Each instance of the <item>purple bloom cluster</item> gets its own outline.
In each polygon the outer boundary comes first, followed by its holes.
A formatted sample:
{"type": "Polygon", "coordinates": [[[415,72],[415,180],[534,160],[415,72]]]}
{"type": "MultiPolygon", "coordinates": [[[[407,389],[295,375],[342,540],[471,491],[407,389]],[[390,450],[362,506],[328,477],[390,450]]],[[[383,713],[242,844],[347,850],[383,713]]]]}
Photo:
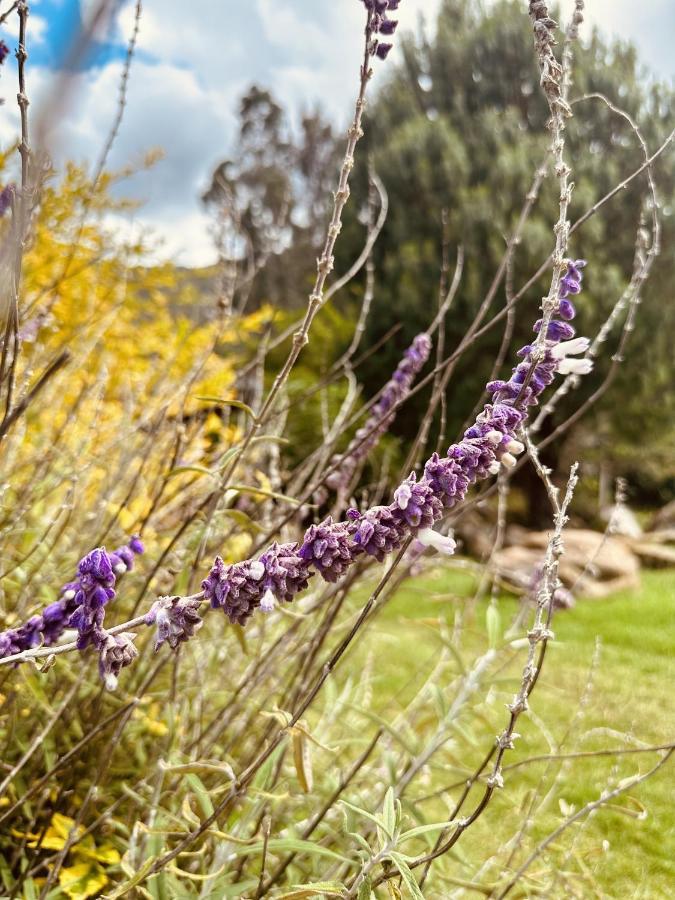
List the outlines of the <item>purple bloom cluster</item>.
{"type": "Polygon", "coordinates": [[[188,640],[203,624],[198,612],[201,602],[199,597],[182,598],[177,596],[160,598],[152,606],[145,618],[146,625],[157,625],[157,633],[154,648],[157,652],[164,642],[168,643],[171,649],[176,649],[180,643],[188,640]]]}
{"type": "MultiPolygon", "coordinates": [[[[415,552],[427,546],[444,553],[454,553],[455,542],[432,528],[446,512],[463,499],[472,484],[497,473],[501,466],[513,467],[524,448],[516,435],[527,417],[527,411],[557,374],[582,374],[590,370],[590,360],[571,358],[588,350],[588,339],[575,337],[569,321],[576,313],[568,296],[581,291],[583,260],[570,261],[560,286],[558,305],[544,337],[518,351],[522,361],[514,368],[509,381],[494,381],[486,387],[492,398],[459,442],[451,446],[444,457],[435,452],[427,462],[421,479],[413,473],[397,487],[391,504],[374,507],[364,512],[349,508],[344,523],[329,519],[308,528],[301,543],[274,543],[257,558],[228,565],[218,556],[202,587],[203,594],[185,598],[173,597],[158,599],[144,620],[157,626],[156,650],[165,642],[175,649],[202,625],[197,609],[202,598],[223,611],[233,623],[244,624],[257,608],[270,612],[279,601],[289,602],[305,588],[316,571],[326,582],[336,582],[362,553],[381,561],[410,539],[416,539],[415,552]]],[[[0,633],[0,656],[12,654],[44,642],[53,642],[67,625],[79,629],[78,647],[94,646],[99,654],[99,670],[108,688],[115,687],[120,669],[130,664],[137,654],[132,633],[114,635],[102,628],[104,606],[115,596],[116,576],[132,567],[134,554],[143,552],[143,545],[136,538],[110,555],[102,547],[91,552],[79,563],[77,580],[63,587],[60,599],[16,630],[0,633]]],[[[379,400],[376,422],[387,421],[396,402],[405,393],[430,352],[429,336],[419,335],[379,400]]],[[[540,321],[533,330],[542,330],[540,321]]]]}
{"type": "MultiPolygon", "coordinates": [[[[370,22],[370,30],[373,35],[393,36],[399,21],[387,18],[387,12],[392,12],[398,9],[400,0],[361,0],[371,15],[370,22]]],[[[371,40],[370,53],[382,60],[386,59],[393,45],[387,42],[381,41],[376,37],[371,40]]]]}
{"type": "Polygon", "coordinates": [[[82,649],[94,641],[95,633],[101,630],[104,614],[103,608],[115,595],[114,589],[117,577],[133,568],[135,555],[145,552],[140,538],[134,537],[127,544],[110,553],[101,548],[94,549],[79,562],[76,579],[62,586],[59,599],[48,605],[41,615],[34,616],[23,625],[0,633],[0,657],[12,655],[42,644],[52,646],[67,628],[76,628],[78,632],[78,646],[82,649]]]}
{"type": "Polygon", "coordinates": [[[10,52],[10,48],[9,47],[4,40],[0,40],[0,65],[4,64],[5,61],[10,52]]]}
{"type": "Polygon", "coordinates": [[[221,608],[232,622],[243,625],[257,607],[270,612],[278,600],[291,601],[295,595],[306,588],[311,573],[308,562],[299,555],[298,543],[274,544],[257,559],[228,565],[218,556],[209,574],[202,584],[204,594],[213,608],[221,608]]]}
{"type": "MultiPolygon", "coordinates": [[[[517,455],[525,450],[516,433],[527,417],[527,411],[557,374],[585,368],[586,360],[570,360],[569,355],[586,351],[589,342],[584,338],[573,340],[574,330],[564,321],[553,318],[544,342],[524,347],[518,354],[523,358],[508,381],[494,381],[487,386],[492,399],[457,444],[452,445],[444,458],[435,452],[427,462],[421,479],[413,473],[395,490],[392,504],[373,507],[363,513],[350,508],[345,522],[335,522],[330,518],[308,529],[300,546],[296,544],[274,545],[257,559],[226,566],[219,557],[201,587],[213,607],[222,608],[233,622],[244,624],[256,608],[271,609],[278,600],[288,601],[305,588],[314,569],[327,582],[338,581],[352,562],[363,553],[380,560],[400,548],[408,538],[415,538],[423,546],[452,554],[455,541],[432,530],[445,511],[461,501],[472,484],[498,472],[501,466],[514,467],[517,455]]],[[[417,372],[430,352],[429,338],[425,335],[417,339],[385,392],[387,398],[379,413],[386,418],[402,383],[410,385],[412,368],[417,372]]],[[[570,262],[561,286],[558,313],[571,319],[575,313],[568,294],[580,292],[583,261],[570,262]]]]}
{"type": "MultiPolygon", "coordinates": [[[[409,393],[415,379],[428,359],[431,349],[431,340],[427,334],[423,333],[416,336],[399,363],[389,382],[385,386],[379,399],[374,405],[370,415],[364,424],[358,430],[344,454],[334,456],[331,460],[332,465],[340,465],[325,480],[326,485],[333,490],[342,491],[346,490],[358,465],[376,445],[383,434],[388,430],[396,415],[396,407],[409,393]]],[[[324,500],[321,495],[315,499],[324,500]]]]}

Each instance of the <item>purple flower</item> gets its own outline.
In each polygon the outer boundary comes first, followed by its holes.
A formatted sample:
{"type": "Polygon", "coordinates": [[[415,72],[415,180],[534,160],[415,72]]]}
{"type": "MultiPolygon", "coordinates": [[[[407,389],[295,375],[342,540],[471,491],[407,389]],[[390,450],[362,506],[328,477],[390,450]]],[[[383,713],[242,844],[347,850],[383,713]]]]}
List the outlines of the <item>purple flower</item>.
{"type": "MultiPolygon", "coordinates": [[[[0,193],[0,218],[4,216],[10,207],[12,203],[15,193],[15,186],[10,183],[5,186],[0,193]]],[[[2,42],[0,42],[0,53],[1,49],[2,42]]]]}
{"type": "Polygon", "coordinates": [[[99,653],[99,672],[107,689],[113,691],[117,686],[118,676],[121,669],[131,664],[138,655],[138,651],[134,644],[135,634],[125,632],[114,636],[103,630],[96,633],[95,646],[99,653]]]}
{"type": "Polygon", "coordinates": [[[292,601],[295,595],[307,587],[310,574],[309,566],[305,559],[299,555],[299,547],[297,543],[291,543],[279,544],[275,542],[267,551],[260,556],[260,562],[264,565],[265,573],[262,583],[266,592],[270,591],[276,600],[292,601]]]}
{"type": "Polygon", "coordinates": [[[353,537],[354,541],[364,552],[382,562],[388,554],[400,548],[406,536],[406,529],[401,517],[394,515],[391,508],[387,506],[378,506],[372,508],[361,515],[355,523],[353,537]]]}
{"type": "Polygon", "coordinates": [[[376,47],[375,54],[379,59],[384,60],[386,59],[393,46],[391,43],[378,42],[376,47]]]}
{"type": "Polygon", "coordinates": [[[200,598],[182,598],[176,596],[159,598],[152,606],[145,618],[145,622],[149,625],[154,624],[158,627],[154,648],[156,653],[163,643],[167,642],[172,649],[176,649],[180,643],[188,640],[200,628],[203,623],[198,611],[200,604],[200,598]]]}
{"type": "Polygon", "coordinates": [[[10,52],[10,49],[4,40],[0,40],[0,65],[4,64],[5,61],[10,52]]]}
{"type": "Polygon", "coordinates": [[[329,582],[337,582],[342,576],[359,550],[352,542],[348,523],[336,523],[329,517],[319,525],[312,525],[305,533],[303,542],[298,552],[299,556],[309,564],[313,565],[325,580],[329,582]]]}
{"type": "Polygon", "coordinates": [[[102,548],[94,549],[79,562],[76,579],[63,585],[59,599],[51,603],[43,610],[42,615],[35,616],[19,628],[0,633],[0,657],[21,652],[43,643],[47,646],[53,645],[68,627],[76,628],[78,632],[78,646],[82,649],[91,644],[96,645],[96,636],[102,629],[105,605],[114,598],[117,577],[132,568],[134,553],[143,553],[143,546],[138,538],[133,538],[130,542],[109,554],[102,548]]]}
{"type": "MultiPolygon", "coordinates": [[[[566,322],[552,319],[548,325],[547,338],[549,340],[555,342],[571,339],[575,334],[575,330],[573,326],[566,322]]],[[[534,324],[534,331],[539,332],[543,323],[541,319],[534,324]]]]}
{"type": "MultiPolygon", "coordinates": [[[[369,33],[373,35],[381,34],[387,36],[394,35],[398,22],[387,17],[387,13],[398,9],[400,0],[361,0],[370,14],[369,21],[369,33]]],[[[376,38],[372,38],[369,47],[370,54],[384,60],[392,48],[392,43],[381,42],[376,38]]]]}

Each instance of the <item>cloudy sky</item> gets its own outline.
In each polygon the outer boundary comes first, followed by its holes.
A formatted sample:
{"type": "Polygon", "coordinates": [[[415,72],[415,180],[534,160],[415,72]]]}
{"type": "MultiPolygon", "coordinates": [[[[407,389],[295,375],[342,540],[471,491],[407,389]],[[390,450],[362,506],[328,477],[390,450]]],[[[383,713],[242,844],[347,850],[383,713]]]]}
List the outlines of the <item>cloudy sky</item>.
{"type": "MultiPolygon", "coordinates": [[[[214,164],[226,154],[234,139],[236,100],[252,81],[272,87],[276,95],[296,113],[319,102],[338,122],[345,122],[356,85],[364,7],[355,0],[201,0],[198,4],[177,0],[144,0],[138,49],[131,72],[127,111],[109,162],[116,167],[139,159],[150,149],[163,148],[164,158],[150,171],[125,183],[125,194],[143,201],[143,207],[125,227],[151,228],[162,243],[162,253],[189,265],[206,264],[215,258],[198,198],[214,164]]],[[[60,120],[58,147],[52,148],[56,159],[96,160],[115,114],[120,74],[134,16],[134,0],[119,3],[113,21],[76,77],[73,98],[60,120]]],[[[663,0],[587,0],[587,26],[598,23],[606,32],[637,42],[645,63],[661,78],[674,79],[675,57],[670,46],[675,29],[675,1],[663,0]]],[[[65,54],[70,34],[95,3],[91,0],[30,0],[28,90],[35,109],[46,96],[65,54]]],[[[0,96],[7,98],[0,110],[0,147],[13,140],[18,121],[14,102],[15,60],[8,59],[0,80],[0,96]]],[[[416,28],[422,18],[432,26],[439,0],[402,0],[398,16],[402,28],[416,28]]],[[[16,25],[10,20],[0,34],[13,50],[16,46],[16,25]]],[[[574,0],[562,0],[566,12],[574,0]]]]}

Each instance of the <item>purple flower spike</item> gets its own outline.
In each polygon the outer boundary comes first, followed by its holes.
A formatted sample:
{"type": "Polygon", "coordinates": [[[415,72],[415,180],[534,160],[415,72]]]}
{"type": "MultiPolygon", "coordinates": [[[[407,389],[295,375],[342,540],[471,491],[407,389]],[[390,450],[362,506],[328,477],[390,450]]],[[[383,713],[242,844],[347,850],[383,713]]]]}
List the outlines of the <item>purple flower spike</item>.
{"type": "Polygon", "coordinates": [[[0,40],[0,65],[4,64],[5,61],[10,52],[10,49],[4,40],[0,40]]]}
{"type": "MultiPolygon", "coordinates": [[[[387,36],[394,35],[398,22],[387,17],[387,13],[398,9],[400,0],[361,0],[369,13],[368,35],[373,36],[379,34],[387,36]]],[[[382,60],[386,59],[392,47],[392,43],[387,43],[372,39],[369,45],[369,54],[382,60]]]]}
{"type": "Polygon", "coordinates": [[[135,537],[128,544],[111,553],[106,552],[104,548],[97,548],[85,556],[79,563],[76,579],[63,585],[59,599],[48,605],[41,615],[33,617],[19,628],[0,633],[0,657],[21,652],[43,644],[47,646],[54,645],[69,626],[78,630],[77,645],[80,650],[92,645],[97,649],[104,644],[107,633],[103,628],[106,606],[115,596],[116,578],[133,567],[134,554],[143,553],[142,543],[135,537]]]}
{"type": "MultiPolygon", "coordinates": [[[[391,379],[385,386],[378,400],[374,405],[366,422],[359,428],[344,454],[334,456],[331,460],[332,464],[338,466],[326,479],[326,485],[338,492],[338,497],[342,500],[361,461],[365,459],[391,425],[396,415],[395,407],[409,394],[415,379],[430,356],[432,341],[425,332],[416,336],[411,344],[406,350],[391,379]]],[[[325,499],[317,494],[317,503],[325,499]]]]}
{"type": "Polygon", "coordinates": [[[296,595],[307,587],[310,574],[308,563],[299,553],[299,547],[297,543],[291,543],[279,544],[275,542],[267,551],[260,556],[260,563],[264,564],[265,572],[263,583],[265,590],[270,590],[277,600],[292,601],[296,595]]]}
{"type": "Polygon", "coordinates": [[[576,311],[574,306],[570,300],[564,298],[560,300],[558,310],[560,316],[566,320],[570,320],[574,318],[576,314],[576,311]]]}
{"type": "Polygon", "coordinates": [[[171,649],[175,650],[181,643],[186,641],[193,636],[203,623],[198,611],[201,604],[199,598],[182,598],[176,596],[159,598],[152,606],[145,618],[146,624],[154,624],[158,627],[154,647],[156,653],[164,642],[168,643],[171,649]]]}

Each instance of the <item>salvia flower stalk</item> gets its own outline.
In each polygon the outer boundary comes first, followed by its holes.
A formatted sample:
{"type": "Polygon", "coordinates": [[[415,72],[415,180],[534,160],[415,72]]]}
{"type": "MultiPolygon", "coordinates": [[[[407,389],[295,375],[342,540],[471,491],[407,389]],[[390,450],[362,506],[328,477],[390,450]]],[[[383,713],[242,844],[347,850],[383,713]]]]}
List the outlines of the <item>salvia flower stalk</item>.
{"type": "Polygon", "coordinates": [[[379,36],[389,37],[393,35],[398,25],[398,21],[387,17],[387,13],[398,9],[401,0],[360,0],[368,11],[370,16],[370,28],[371,38],[369,50],[371,55],[383,60],[387,57],[393,46],[392,42],[382,41],[379,36]]]}
{"type": "Polygon", "coordinates": [[[502,466],[513,467],[524,446],[516,435],[526,419],[528,410],[559,373],[589,371],[588,360],[574,360],[573,355],[586,352],[587,338],[574,338],[575,331],[568,321],[576,314],[568,295],[580,292],[584,260],[568,261],[566,276],[561,281],[560,300],[565,300],[563,312],[556,311],[566,319],[551,318],[546,337],[518,351],[522,361],[514,368],[510,380],[490,382],[486,387],[491,399],[460,442],[451,446],[444,458],[435,452],[427,462],[421,479],[413,473],[395,490],[392,504],[374,507],[362,513],[355,509],[348,510],[345,522],[325,521],[308,529],[302,543],[273,544],[274,569],[268,567],[268,550],[257,559],[228,565],[219,557],[202,585],[204,596],[213,608],[222,609],[233,622],[244,624],[258,607],[268,611],[277,601],[288,601],[305,588],[315,571],[327,582],[336,582],[357,558],[365,554],[381,561],[411,537],[420,544],[447,553],[454,552],[454,539],[439,534],[433,527],[447,511],[462,500],[473,483],[496,474],[502,466]],[[286,581],[280,576],[289,560],[286,581]]]}
{"type": "MultiPolygon", "coordinates": [[[[525,447],[517,437],[528,416],[528,411],[558,374],[573,371],[581,375],[590,369],[590,361],[573,359],[588,346],[586,338],[577,338],[569,322],[576,314],[569,296],[581,291],[583,260],[568,261],[554,312],[543,336],[540,323],[535,324],[536,340],[519,351],[520,360],[509,379],[493,381],[486,386],[491,399],[459,442],[450,446],[445,457],[435,452],[426,463],[421,478],[413,472],[395,489],[392,502],[365,510],[349,509],[343,522],[328,519],[307,529],[301,542],[274,543],[257,557],[228,565],[218,556],[198,593],[190,597],[160,598],[139,622],[157,626],[156,649],[166,642],[174,649],[190,638],[202,623],[197,609],[204,600],[214,609],[222,609],[231,622],[244,625],[257,609],[269,612],[280,602],[290,602],[307,587],[315,573],[328,582],[337,582],[354,562],[365,555],[381,561],[411,540],[415,550],[425,546],[449,554],[455,551],[454,540],[439,533],[434,526],[463,499],[471,485],[498,473],[502,466],[512,468],[525,447]]],[[[115,567],[129,562],[124,557],[137,552],[131,544],[125,553],[108,554],[100,547],[81,561],[76,582],[65,587],[64,602],[78,604],[68,623],[79,630],[78,647],[94,646],[99,655],[99,670],[107,687],[114,688],[120,670],[134,660],[137,653],[132,633],[111,634],[102,628],[102,609],[114,597],[115,567]]],[[[0,656],[39,642],[47,608],[40,624],[32,620],[13,633],[0,634],[0,656]]]]}
{"type": "Polygon", "coordinates": [[[128,543],[109,553],[103,548],[96,548],[79,561],[76,578],[62,586],[59,598],[44,609],[41,615],[36,615],[19,627],[0,632],[0,658],[22,652],[40,645],[53,646],[66,629],[71,628],[78,630],[78,646],[82,649],[95,641],[95,633],[101,630],[104,616],[104,607],[114,598],[117,578],[133,568],[135,556],[145,552],[140,538],[133,536],[128,543]]]}
{"type": "Polygon", "coordinates": [[[377,444],[382,436],[390,427],[395,417],[397,407],[408,395],[417,376],[427,361],[432,347],[431,339],[425,332],[416,336],[411,344],[407,349],[388,383],[386,384],[365,423],[356,432],[355,436],[344,453],[334,455],[331,460],[331,467],[335,467],[324,481],[328,488],[338,491],[338,497],[346,491],[358,466],[377,444]]]}

